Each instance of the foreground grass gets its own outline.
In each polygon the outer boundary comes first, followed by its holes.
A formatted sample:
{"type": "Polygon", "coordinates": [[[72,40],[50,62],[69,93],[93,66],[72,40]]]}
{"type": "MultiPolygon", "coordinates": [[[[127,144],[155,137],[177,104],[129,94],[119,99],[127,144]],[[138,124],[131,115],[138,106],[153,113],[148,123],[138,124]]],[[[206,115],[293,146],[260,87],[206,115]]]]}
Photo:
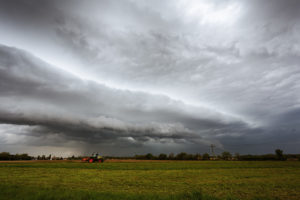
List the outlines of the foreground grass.
{"type": "Polygon", "coordinates": [[[17,186],[13,187],[9,186],[0,186],[0,191],[3,191],[0,196],[0,199],[7,200],[7,199],[40,200],[63,200],[67,199],[78,200],[96,200],[100,199],[111,200],[119,199],[134,200],[191,200],[220,200],[215,197],[204,195],[199,191],[187,192],[181,194],[171,195],[146,194],[132,194],[120,193],[116,192],[114,193],[102,192],[92,191],[94,192],[87,191],[64,189],[43,188],[37,187],[21,187],[17,186]]]}
{"type": "Polygon", "coordinates": [[[64,162],[62,163],[46,162],[10,163],[0,163],[0,199],[175,199],[277,199],[299,199],[300,195],[300,162],[225,162],[221,161],[213,162],[195,162],[191,161],[181,162],[174,162],[115,163],[109,163],[97,164],[64,162]]]}

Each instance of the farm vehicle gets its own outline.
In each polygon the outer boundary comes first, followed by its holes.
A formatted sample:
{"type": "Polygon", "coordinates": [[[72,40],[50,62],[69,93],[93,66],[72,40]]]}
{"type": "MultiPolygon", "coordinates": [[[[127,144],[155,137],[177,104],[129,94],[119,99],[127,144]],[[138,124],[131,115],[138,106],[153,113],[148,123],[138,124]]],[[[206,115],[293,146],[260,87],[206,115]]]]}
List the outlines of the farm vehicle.
{"type": "Polygon", "coordinates": [[[82,161],[85,162],[93,163],[96,162],[100,163],[104,162],[104,157],[101,156],[97,153],[93,153],[92,156],[83,158],[82,161]]]}

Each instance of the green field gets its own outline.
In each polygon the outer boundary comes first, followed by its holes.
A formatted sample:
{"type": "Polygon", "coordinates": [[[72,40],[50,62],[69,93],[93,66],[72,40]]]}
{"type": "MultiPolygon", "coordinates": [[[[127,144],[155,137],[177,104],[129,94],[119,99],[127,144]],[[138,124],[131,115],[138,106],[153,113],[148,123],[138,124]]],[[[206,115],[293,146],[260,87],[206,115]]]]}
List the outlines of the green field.
{"type": "Polygon", "coordinates": [[[0,163],[0,199],[112,199],[212,199],[269,199],[300,200],[300,162],[260,161],[244,162],[246,161],[180,161],[158,162],[107,162],[100,164],[96,163],[60,162],[47,162],[12,162],[0,163]]]}

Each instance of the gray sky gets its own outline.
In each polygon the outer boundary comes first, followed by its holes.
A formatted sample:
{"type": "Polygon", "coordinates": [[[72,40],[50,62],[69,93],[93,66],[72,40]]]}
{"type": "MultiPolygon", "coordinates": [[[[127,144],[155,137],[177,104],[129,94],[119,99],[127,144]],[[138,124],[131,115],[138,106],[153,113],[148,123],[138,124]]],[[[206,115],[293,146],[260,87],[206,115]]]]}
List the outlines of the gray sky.
{"type": "Polygon", "coordinates": [[[273,152],[275,148],[281,148],[286,153],[299,153],[300,131],[300,2],[296,0],[253,0],[249,1],[229,0],[181,0],[177,1],[143,0],[114,1],[104,0],[77,1],[63,0],[0,0],[0,151],[25,152],[36,155],[52,153],[58,155],[86,154],[96,151],[108,155],[129,155],[147,153],[209,152],[209,144],[215,144],[218,152],[225,151],[256,154],[273,152]]]}

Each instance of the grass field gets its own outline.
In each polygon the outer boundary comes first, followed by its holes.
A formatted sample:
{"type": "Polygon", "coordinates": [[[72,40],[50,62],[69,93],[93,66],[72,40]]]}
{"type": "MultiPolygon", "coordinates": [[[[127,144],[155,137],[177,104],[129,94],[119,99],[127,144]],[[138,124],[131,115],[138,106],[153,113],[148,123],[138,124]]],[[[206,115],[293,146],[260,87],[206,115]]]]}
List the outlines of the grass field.
{"type": "Polygon", "coordinates": [[[212,200],[221,199],[269,199],[300,200],[300,162],[275,162],[262,161],[258,162],[220,161],[183,161],[155,162],[107,162],[100,164],[96,163],[64,162],[38,162],[4,162],[0,163],[0,199],[112,199],[208,199],[212,200]]]}

